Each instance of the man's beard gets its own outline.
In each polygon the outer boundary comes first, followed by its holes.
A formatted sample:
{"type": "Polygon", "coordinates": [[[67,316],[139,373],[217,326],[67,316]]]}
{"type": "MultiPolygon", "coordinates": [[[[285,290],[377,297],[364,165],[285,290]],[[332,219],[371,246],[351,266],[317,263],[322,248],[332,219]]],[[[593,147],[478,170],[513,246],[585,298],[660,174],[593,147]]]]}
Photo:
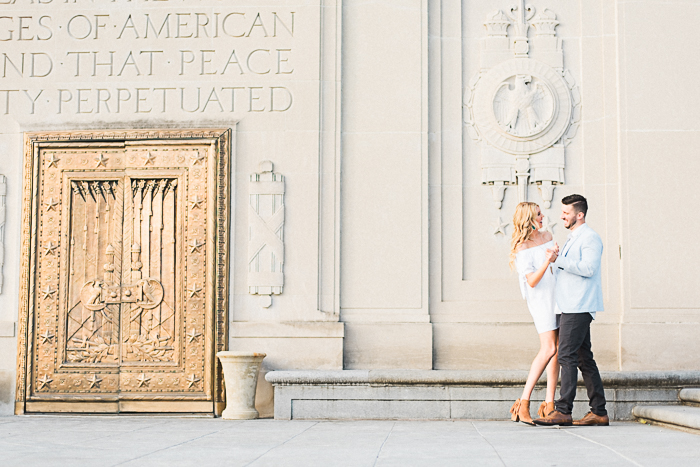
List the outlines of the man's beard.
{"type": "Polygon", "coordinates": [[[576,223],[571,220],[567,221],[566,220],[564,225],[566,229],[569,229],[576,223]]]}

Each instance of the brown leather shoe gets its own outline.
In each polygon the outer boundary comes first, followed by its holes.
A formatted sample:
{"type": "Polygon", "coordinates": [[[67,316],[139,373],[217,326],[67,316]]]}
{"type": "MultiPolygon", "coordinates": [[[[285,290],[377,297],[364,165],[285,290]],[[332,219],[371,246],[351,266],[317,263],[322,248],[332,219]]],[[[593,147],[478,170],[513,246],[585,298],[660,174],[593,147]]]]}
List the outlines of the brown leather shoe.
{"type": "Polygon", "coordinates": [[[549,426],[557,425],[562,426],[571,426],[573,423],[571,414],[563,414],[555,410],[549,414],[545,417],[536,419],[535,418],[534,423],[538,425],[549,426]]]}
{"type": "Polygon", "coordinates": [[[573,425],[578,426],[609,426],[609,418],[607,415],[601,416],[595,414],[589,411],[584,417],[579,420],[573,421],[573,425]]]}
{"type": "Polygon", "coordinates": [[[542,402],[538,410],[538,414],[539,418],[544,418],[550,413],[555,410],[554,406],[554,402],[542,402]]]}

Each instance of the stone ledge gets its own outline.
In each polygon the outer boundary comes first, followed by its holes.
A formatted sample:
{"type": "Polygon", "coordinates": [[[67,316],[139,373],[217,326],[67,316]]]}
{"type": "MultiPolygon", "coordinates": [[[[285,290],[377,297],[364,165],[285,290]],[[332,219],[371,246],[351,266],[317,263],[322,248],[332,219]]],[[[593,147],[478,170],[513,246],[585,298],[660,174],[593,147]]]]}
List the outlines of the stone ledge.
{"type": "MultiPolygon", "coordinates": [[[[509,417],[508,409],[520,394],[527,375],[527,371],[462,371],[420,370],[341,370],[331,371],[311,370],[307,371],[274,371],[266,374],[266,380],[274,386],[275,399],[274,410],[276,419],[472,419],[504,420],[509,417]]],[[[612,420],[632,420],[632,408],[639,405],[678,404],[678,393],[681,388],[698,384],[700,372],[606,372],[602,374],[604,380],[608,411],[612,420]]],[[[578,387],[573,416],[581,418],[588,410],[586,391],[582,381],[578,387]]],[[[533,415],[544,397],[543,378],[531,398],[531,410],[533,415]]]]}
{"type": "Polygon", "coordinates": [[[648,420],[695,430],[700,430],[700,407],[659,405],[657,406],[638,406],[634,407],[632,412],[634,416],[641,419],[648,420]]]}
{"type": "MultiPolygon", "coordinates": [[[[274,385],[407,385],[434,385],[441,386],[448,385],[471,386],[519,386],[525,383],[528,372],[523,370],[341,370],[333,371],[310,370],[306,371],[274,371],[266,374],[266,380],[274,385]]],[[[700,385],[700,371],[648,371],[644,372],[600,372],[605,387],[644,388],[675,388],[700,385]]],[[[546,380],[543,375],[538,384],[544,384],[546,380]]],[[[579,383],[584,382],[579,373],[579,383]]]]}

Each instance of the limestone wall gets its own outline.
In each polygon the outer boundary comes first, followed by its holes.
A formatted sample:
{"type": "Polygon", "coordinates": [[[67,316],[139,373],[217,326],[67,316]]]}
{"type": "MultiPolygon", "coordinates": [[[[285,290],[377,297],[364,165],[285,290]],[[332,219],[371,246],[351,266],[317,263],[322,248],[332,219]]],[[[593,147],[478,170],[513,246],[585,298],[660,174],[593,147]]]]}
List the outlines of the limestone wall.
{"type": "MultiPolygon", "coordinates": [[[[19,298],[24,132],[148,128],[236,128],[232,215],[229,330],[230,349],[267,352],[264,369],[526,369],[539,343],[507,258],[513,208],[524,196],[541,204],[556,240],[563,245],[567,233],[558,219],[559,198],[580,192],[590,199],[589,223],[604,240],[603,276],[606,308],[593,325],[594,348],[601,368],[611,370],[697,370],[700,290],[696,287],[700,249],[693,233],[698,231],[695,142],[700,125],[694,103],[700,96],[695,86],[699,5],[694,2],[532,0],[533,11],[510,11],[520,1],[352,0],[271,0],[264,3],[209,0],[0,0],[0,170],[7,182],[2,293],[0,297],[0,412],[11,413],[14,397],[19,298]],[[269,160],[284,182],[282,284],[254,291],[249,285],[251,235],[249,229],[251,174],[262,172],[260,162],[269,160]],[[543,119],[532,128],[497,129],[504,122],[481,120],[485,99],[515,88],[517,74],[530,76],[527,86],[541,86],[543,119]],[[500,131],[534,142],[529,149],[492,139],[500,131]],[[526,65],[516,73],[488,74],[518,56],[526,65]]],[[[260,378],[261,405],[271,414],[271,388],[260,378]]]]}

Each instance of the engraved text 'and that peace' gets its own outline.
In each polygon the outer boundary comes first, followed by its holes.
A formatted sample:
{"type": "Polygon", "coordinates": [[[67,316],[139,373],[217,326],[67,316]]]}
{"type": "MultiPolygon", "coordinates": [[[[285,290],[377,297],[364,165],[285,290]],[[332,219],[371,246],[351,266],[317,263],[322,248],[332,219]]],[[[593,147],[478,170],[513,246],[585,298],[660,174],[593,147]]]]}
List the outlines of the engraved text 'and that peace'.
{"type": "Polygon", "coordinates": [[[293,94],[284,79],[295,73],[293,44],[298,13],[291,11],[254,11],[195,12],[68,14],[59,17],[45,14],[31,15],[2,15],[0,9],[0,42],[7,44],[0,56],[0,80],[32,83],[61,83],[81,80],[75,87],[53,85],[35,86],[30,89],[0,87],[0,114],[8,114],[163,113],[171,111],[198,112],[285,112],[293,106],[293,94]],[[192,80],[206,79],[214,84],[218,76],[227,83],[220,86],[193,85],[192,80]],[[69,45],[58,53],[55,47],[41,46],[57,40],[69,45]],[[162,79],[167,79],[170,85],[164,87],[162,79]],[[113,86],[106,86],[104,81],[113,81],[113,86]],[[120,86],[126,80],[128,85],[120,86]]]}

